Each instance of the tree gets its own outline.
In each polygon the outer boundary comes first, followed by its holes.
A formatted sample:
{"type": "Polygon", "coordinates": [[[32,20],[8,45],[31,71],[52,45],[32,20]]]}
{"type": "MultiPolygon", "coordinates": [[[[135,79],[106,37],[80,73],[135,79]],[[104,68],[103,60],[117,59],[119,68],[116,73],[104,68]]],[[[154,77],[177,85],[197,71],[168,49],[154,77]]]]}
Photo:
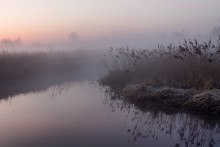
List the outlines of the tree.
{"type": "Polygon", "coordinates": [[[211,34],[214,38],[215,37],[219,35],[220,35],[220,26],[218,27],[216,27],[211,30],[211,34]]]}
{"type": "Polygon", "coordinates": [[[17,46],[22,46],[22,40],[20,38],[16,38],[18,39],[14,40],[14,45],[17,46]]]}
{"type": "Polygon", "coordinates": [[[12,46],[13,45],[13,41],[10,39],[5,38],[1,40],[1,45],[6,46],[12,46]]]}
{"type": "Polygon", "coordinates": [[[18,38],[14,40],[9,39],[7,38],[3,38],[1,41],[1,45],[4,46],[22,46],[22,40],[19,38],[18,38]]]}
{"type": "Polygon", "coordinates": [[[79,36],[74,32],[71,32],[68,36],[69,41],[71,41],[71,42],[79,40],[79,36]]]}

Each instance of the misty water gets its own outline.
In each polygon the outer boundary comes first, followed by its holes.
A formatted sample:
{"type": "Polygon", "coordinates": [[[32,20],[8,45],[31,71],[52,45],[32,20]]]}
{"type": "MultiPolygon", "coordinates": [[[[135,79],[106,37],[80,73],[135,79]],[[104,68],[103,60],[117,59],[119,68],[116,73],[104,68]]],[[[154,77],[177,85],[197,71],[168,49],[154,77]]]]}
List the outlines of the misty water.
{"type": "Polygon", "coordinates": [[[84,147],[111,146],[116,146],[120,147],[125,146],[137,147],[148,146],[154,147],[155,146],[161,147],[168,146],[220,146],[219,140],[220,136],[219,120],[217,119],[202,115],[195,115],[182,112],[166,111],[157,109],[141,110],[132,105],[117,99],[113,100],[107,92],[108,87],[101,87],[95,80],[87,79],[75,79],[70,81],[58,80],[54,82],[36,79],[32,81],[22,81],[2,84],[0,89],[10,89],[4,93],[1,91],[0,108],[0,146],[7,147],[70,147],[77,146],[84,147]],[[8,87],[4,85],[9,85],[8,87]]]}

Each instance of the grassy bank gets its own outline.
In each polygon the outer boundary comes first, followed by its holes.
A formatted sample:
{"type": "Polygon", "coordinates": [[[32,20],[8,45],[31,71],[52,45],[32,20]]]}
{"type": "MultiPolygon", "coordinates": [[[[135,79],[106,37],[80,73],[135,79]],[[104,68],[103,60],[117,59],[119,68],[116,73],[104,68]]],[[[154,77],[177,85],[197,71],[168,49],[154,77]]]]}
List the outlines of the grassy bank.
{"type": "Polygon", "coordinates": [[[113,93],[127,101],[132,103],[141,108],[146,107],[152,104],[161,107],[170,107],[180,109],[197,111],[198,112],[204,112],[210,114],[220,114],[220,47],[220,36],[216,43],[212,43],[211,39],[208,42],[200,43],[196,40],[192,41],[185,40],[183,44],[175,45],[170,44],[166,47],[158,44],[158,48],[153,50],[131,49],[129,47],[123,48],[110,48],[109,54],[112,58],[111,63],[108,63],[108,65],[112,64],[113,66],[107,75],[100,80],[101,85],[109,86],[113,91],[113,93]]]}
{"type": "Polygon", "coordinates": [[[81,66],[81,61],[84,55],[82,52],[73,51],[59,52],[60,51],[54,52],[39,52],[27,53],[23,52],[19,53],[9,53],[3,50],[0,54],[0,81],[6,81],[11,80],[24,79],[42,75],[47,74],[57,74],[69,72],[73,71],[77,69],[81,66]]]}

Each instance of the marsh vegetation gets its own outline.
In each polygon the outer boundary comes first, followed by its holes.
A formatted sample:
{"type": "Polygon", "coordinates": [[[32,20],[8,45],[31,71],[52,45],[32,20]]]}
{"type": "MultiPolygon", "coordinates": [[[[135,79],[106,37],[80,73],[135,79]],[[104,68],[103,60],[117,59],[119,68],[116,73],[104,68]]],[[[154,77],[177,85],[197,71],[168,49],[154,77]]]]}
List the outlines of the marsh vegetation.
{"type": "Polygon", "coordinates": [[[114,65],[114,68],[111,68],[108,75],[102,79],[102,83],[109,83],[119,85],[126,84],[130,82],[138,81],[142,80],[152,86],[165,86],[185,88],[208,89],[219,88],[220,86],[220,35],[218,41],[217,39],[217,44],[213,44],[211,38],[208,42],[200,43],[196,40],[190,41],[185,40],[183,44],[175,45],[171,44],[166,47],[162,45],[158,45],[158,48],[153,50],[135,49],[131,49],[127,46],[126,48],[109,48],[109,55],[113,57],[114,59],[111,65],[114,65]]]}
{"type": "Polygon", "coordinates": [[[100,80],[101,85],[105,85],[109,86],[117,93],[132,102],[143,105],[150,102],[160,103],[169,106],[176,107],[182,109],[192,109],[196,108],[197,111],[206,111],[204,112],[219,114],[220,94],[219,90],[220,86],[220,35],[217,42],[213,43],[211,39],[207,42],[200,43],[195,39],[194,41],[186,40],[178,45],[171,44],[167,46],[159,45],[157,49],[150,50],[138,49],[132,49],[127,46],[126,48],[109,48],[109,56],[113,58],[111,61],[105,60],[109,73],[100,80]]]}
{"type": "Polygon", "coordinates": [[[63,74],[77,71],[84,66],[87,61],[87,60],[91,54],[87,52],[78,50],[72,51],[58,51],[50,50],[52,51],[26,52],[14,52],[14,53],[3,50],[2,50],[0,54],[0,81],[5,81],[31,78],[44,75],[53,74],[63,74]]]}
{"type": "Polygon", "coordinates": [[[110,48],[108,52],[94,51],[89,52],[77,51],[67,51],[36,52],[28,53],[24,52],[18,53],[10,53],[3,51],[0,56],[1,63],[0,80],[0,99],[1,109],[8,114],[0,116],[3,124],[1,131],[1,136],[7,134],[11,139],[4,142],[0,142],[1,145],[22,146],[35,146],[47,144],[47,146],[65,146],[67,143],[74,146],[146,146],[146,144],[153,146],[164,146],[164,142],[169,146],[219,146],[219,118],[217,117],[220,113],[219,85],[220,79],[219,63],[220,49],[219,41],[214,45],[210,39],[207,43],[198,43],[198,40],[190,41],[185,40],[183,44],[163,46],[160,44],[156,50],[133,49],[128,47],[122,48],[110,48]],[[100,71],[104,71],[105,75],[98,82],[92,76],[94,70],[96,74],[100,71]],[[28,130],[27,132],[19,133],[20,138],[14,135],[14,129],[28,130]],[[22,126],[17,124],[17,117],[21,122],[22,126]],[[103,58],[100,63],[100,55],[104,53],[103,58]],[[27,143],[27,138],[32,141],[27,143]],[[191,109],[193,113],[187,113],[191,109]],[[213,115],[207,115],[202,112],[204,112],[213,115]],[[51,131],[45,132],[45,128],[51,131]],[[38,132],[32,128],[37,128],[38,132]]]}

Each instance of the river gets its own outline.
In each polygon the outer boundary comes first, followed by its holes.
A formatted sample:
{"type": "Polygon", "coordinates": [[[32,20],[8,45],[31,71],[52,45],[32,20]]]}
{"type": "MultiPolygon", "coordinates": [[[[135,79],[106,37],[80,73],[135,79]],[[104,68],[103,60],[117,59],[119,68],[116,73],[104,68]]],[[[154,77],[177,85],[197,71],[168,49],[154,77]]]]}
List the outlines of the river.
{"type": "Polygon", "coordinates": [[[39,81],[37,86],[30,88],[31,82],[25,83],[20,82],[15,86],[10,85],[11,89],[7,86],[1,85],[1,89],[5,87],[9,91],[1,90],[0,109],[0,147],[71,147],[75,146],[82,147],[146,147],[162,147],[166,146],[170,147],[187,146],[220,146],[220,121],[219,119],[201,115],[194,115],[183,112],[161,111],[158,109],[143,111],[133,105],[117,99],[111,99],[110,95],[106,92],[107,87],[101,87],[95,80],[85,79],[53,83],[46,86],[39,81]],[[21,86],[17,88],[21,83],[27,86],[21,86]]]}

